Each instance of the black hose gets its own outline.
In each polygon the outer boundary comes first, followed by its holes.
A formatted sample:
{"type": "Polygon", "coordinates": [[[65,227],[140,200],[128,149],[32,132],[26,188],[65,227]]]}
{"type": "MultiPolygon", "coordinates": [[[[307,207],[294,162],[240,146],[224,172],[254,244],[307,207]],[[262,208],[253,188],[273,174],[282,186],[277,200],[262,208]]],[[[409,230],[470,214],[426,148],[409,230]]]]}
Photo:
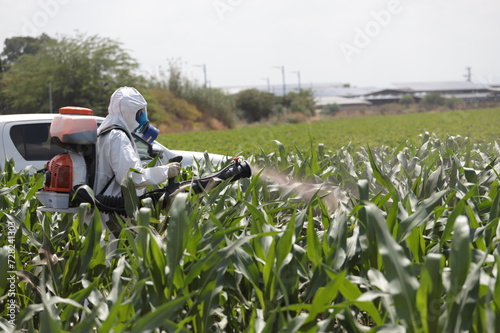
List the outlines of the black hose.
{"type": "Polygon", "coordinates": [[[198,179],[190,180],[179,182],[180,187],[187,185],[192,184],[191,190],[197,194],[201,193],[205,189],[209,182],[215,179],[226,180],[232,177],[231,181],[235,181],[244,178],[249,178],[252,174],[250,165],[245,161],[236,161],[236,162],[227,166],[218,172],[214,174],[198,179]]]}
{"type": "MultiPolygon", "coordinates": [[[[196,194],[202,193],[210,181],[217,180],[223,181],[231,178],[231,182],[244,178],[249,178],[252,174],[250,165],[245,161],[237,160],[216,173],[202,178],[183,181],[178,183],[170,180],[168,185],[164,188],[148,192],[138,198],[142,200],[146,198],[151,198],[156,204],[162,196],[168,197],[179,189],[190,189],[196,194]]],[[[117,213],[121,215],[126,215],[124,200],[124,196],[97,195],[93,199],[86,190],[80,188],[75,191],[75,198],[72,204],[79,204],[85,202],[90,203],[97,207],[101,211],[107,213],[117,213]]]]}

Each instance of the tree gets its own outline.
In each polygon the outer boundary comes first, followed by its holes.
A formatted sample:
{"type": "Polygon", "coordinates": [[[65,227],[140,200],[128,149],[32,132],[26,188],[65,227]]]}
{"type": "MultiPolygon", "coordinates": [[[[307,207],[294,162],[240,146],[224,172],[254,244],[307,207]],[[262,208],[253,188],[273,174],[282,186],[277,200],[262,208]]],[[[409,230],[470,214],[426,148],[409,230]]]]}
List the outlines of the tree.
{"type": "Polygon", "coordinates": [[[302,89],[298,92],[291,92],[287,94],[285,100],[292,112],[298,112],[302,113],[307,116],[314,116],[316,107],[314,97],[314,92],[310,89],[302,89]]]}
{"type": "Polygon", "coordinates": [[[9,38],[4,41],[4,48],[0,56],[0,71],[6,72],[13,63],[15,63],[18,58],[23,55],[35,55],[40,49],[45,47],[50,42],[54,40],[47,35],[43,33],[39,38],[27,37],[15,37],[9,38]]]}
{"type": "MultiPolygon", "coordinates": [[[[138,67],[137,62],[124,51],[119,43],[109,39],[96,36],[87,36],[79,34],[75,37],[63,37],[59,39],[49,39],[44,43],[38,43],[39,48],[34,54],[23,52],[15,58],[3,78],[3,92],[9,104],[9,113],[45,112],[50,111],[49,102],[49,83],[52,91],[52,100],[54,108],[70,105],[82,106],[92,108],[98,116],[106,114],[110,96],[117,87],[126,85],[139,86],[143,83],[143,79],[133,73],[138,67]]],[[[17,54],[10,50],[8,54],[17,54]]]]}
{"type": "MultiPolygon", "coordinates": [[[[4,73],[0,70],[0,115],[1,114],[7,113],[6,112],[8,106],[7,99],[4,92],[4,83],[3,76],[4,78],[4,73]]],[[[0,69],[1,69],[2,68],[1,59],[0,57],[0,69]]]]}
{"type": "Polygon", "coordinates": [[[5,87],[4,74],[17,59],[24,54],[29,54],[33,55],[37,53],[39,49],[48,43],[51,39],[48,35],[42,34],[39,38],[27,37],[15,37],[9,38],[4,41],[4,48],[0,56],[0,113],[6,113],[9,108],[8,99],[5,93],[5,87]]]}
{"type": "Polygon", "coordinates": [[[274,95],[270,93],[260,91],[256,89],[249,89],[239,92],[236,96],[236,106],[239,111],[240,109],[241,117],[250,122],[255,122],[268,117],[272,114],[274,106],[274,95]]]}

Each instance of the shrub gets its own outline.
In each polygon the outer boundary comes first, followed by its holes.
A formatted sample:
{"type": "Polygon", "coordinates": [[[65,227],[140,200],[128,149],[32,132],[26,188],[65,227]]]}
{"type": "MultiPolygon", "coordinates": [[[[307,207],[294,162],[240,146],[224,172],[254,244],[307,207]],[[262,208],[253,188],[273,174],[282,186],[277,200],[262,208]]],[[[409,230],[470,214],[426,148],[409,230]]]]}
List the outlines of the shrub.
{"type": "Polygon", "coordinates": [[[336,113],[340,112],[340,107],[338,104],[334,103],[332,104],[328,104],[322,107],[323,113],[331,115],[335,115],[336,113]]]}
{"type": "Polygon", "coordinates": [[[148,108],[152,110],[150,117],[151,121],[158,123],[166,124],[167,126],[185,129],[192,129],[195,123],[202,117],[202,113],[193,105],[189,103],[185,100],[177,97],[169,90],[158,88],[149,90],[148,108]]]}
{"type": "Polygon", "coordinates": [[[285,120],[287,123],[294,124],[302,123],[306,121],[307,119],[306,115],[304,113],[298,112],[293,112],[286,115],[285,116],[285,120]]]}
{"type": "Polygon", "coordinates": [[[240,92],[235,96],[235,104],[240,113],[241,118],[245,119],[247,121],[252,122],[256,122],[262,119],[267,118],[272,114],[274,105],[274,95],[270,93],[261,91],[256,89],[248,89],[240,92]]]}
{"type": "Polygon", "coordinates": [[[436,92],[433,92],[428,94],[422,98],[421,103],[425,106],[440,106],[444,105],[445,101],[445,98],[440,94],[436,92]]]}
{"type": "Polygon", "coordinates": [[[206,124],[210,124],[212,118],[216,118],[227,127],[230,128],[234,127],[236,118],[236,108],[232,97],[227,95],[220,89],[195,86],[193,84],[186,87],[182,97],[192,104],[196,106],[199,111],[203,114],[203,118],[206,124]]]}
{"type": "Polygon", "coordinates": [[[231,128],[235,125],[236,111],[233,100],[230,96],[226,95],[222,90],[208,87],[201,87],[190,81],[182,75],[181,64],[177,61],[170,60],[169,64],[168,75],[168,79],[163,79],[167,83],[163,82],[156,83],[162,86],[167,86],[170,91],[177,97],[185,100],[190,104],[194,105],[198,111],[202,114],[201,118],[208,127],[212,122],[212,118],[216,118],[227,127],[231,128]]]}
{"type": "Polygon", "coordinates": [[[445,104],[449,109],[454,110],[461,108],[461,106],[464,104],[463,100],[460,99],[456,97],[445,98],[445,104]]]}
{"type": "Polygon", "coordinates": [[[298,92],[289,92],[285,97],[283,104],[289,107],[291,112],[298,112],[302,113],[307,116],[314,116],[315,114],[316,106],[314,98],[314,92],[310,89],[302,89],[298,92]]]}
{"type": "Polygon", "coordinates": [[[399,103],[405,106],[407,106],[411,105],[415,103],[415,100],[412,95],[407,94],[405,95],[404,95],[400,98],[399,103]]]}

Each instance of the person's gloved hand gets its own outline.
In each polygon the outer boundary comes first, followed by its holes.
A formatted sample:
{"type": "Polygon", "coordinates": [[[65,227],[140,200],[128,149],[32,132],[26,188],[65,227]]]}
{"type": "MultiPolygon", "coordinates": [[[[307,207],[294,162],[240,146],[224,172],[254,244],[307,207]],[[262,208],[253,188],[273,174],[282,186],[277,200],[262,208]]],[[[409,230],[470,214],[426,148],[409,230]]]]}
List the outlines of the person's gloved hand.
{"type": "Polygon", "coordinates": [[[179,162],[171,162],[173,163],[168,163],[166,166],[168,167],[167,172],[168,179],[169,178],[174,178],[179,175],[181,166],[179,162]]]}

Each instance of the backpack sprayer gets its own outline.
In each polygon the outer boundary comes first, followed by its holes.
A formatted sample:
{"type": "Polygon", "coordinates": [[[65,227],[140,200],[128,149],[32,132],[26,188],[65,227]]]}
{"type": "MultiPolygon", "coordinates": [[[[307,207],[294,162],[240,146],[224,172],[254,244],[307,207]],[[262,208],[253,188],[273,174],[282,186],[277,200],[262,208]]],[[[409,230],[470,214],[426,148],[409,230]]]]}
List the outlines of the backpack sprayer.
{"type": "MultiPolygon", "coordinates": [[[[99,194],[92,198],[82,185],[93,186],[96,165],[97,119],[92,116],[94,112],[90,109],[75,107],[65,107],[60,109],[60,114],[55,117],[51,123],[50,132],[52,142],[66,149],[67,153],[57,155],[49,161],[46,168],[41,170],[44,174],[44,187],[36,193],[38,199],[44,205],[41,210],[57,212],[75,212],[78,206],[85,202],[90,203],[101,211],[108,213],[115,213],[126,215],[123,196],[110,196],[99,194]]],[[[140,201],[149,197],[156,203],[163,197],[167,197],[179,191],[190,190],[197,194],[202,192],[210,186],[216,185],[229,178],[231,182],[244,178],[249,178],[252,174],[250,164],[235,157],[233,162],[218,172],[202,178],[176,182],[170,178],[166,187],[148,192],[139,197],[140,201]]],[[[182,155],[170,160],[172,162],[181,162],[182,155]]]]}

